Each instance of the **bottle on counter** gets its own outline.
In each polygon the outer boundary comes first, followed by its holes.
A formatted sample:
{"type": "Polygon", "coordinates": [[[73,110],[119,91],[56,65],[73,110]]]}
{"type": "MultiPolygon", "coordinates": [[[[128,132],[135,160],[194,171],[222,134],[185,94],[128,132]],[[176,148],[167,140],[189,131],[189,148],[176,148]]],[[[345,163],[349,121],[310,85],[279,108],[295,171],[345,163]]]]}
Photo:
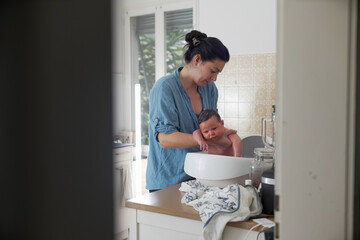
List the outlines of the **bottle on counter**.
{"type": "Polygon", "coordinates": [[[248,185],[252,185],[252,180],[250,179],[246,179],[245,182],[245,186],[248,185]]]}
{"type": "Polygon", "coordinates": [[[273,166],[273,157],[274,149],[270,148],[255,148],[254,151],[254,158],[251,163],[250,172],[249,176],[251,180],[252,184],[255,188],[258,188],[260,183],[261,183],[261,178],[264,171],[271,169],[273,166]]]}

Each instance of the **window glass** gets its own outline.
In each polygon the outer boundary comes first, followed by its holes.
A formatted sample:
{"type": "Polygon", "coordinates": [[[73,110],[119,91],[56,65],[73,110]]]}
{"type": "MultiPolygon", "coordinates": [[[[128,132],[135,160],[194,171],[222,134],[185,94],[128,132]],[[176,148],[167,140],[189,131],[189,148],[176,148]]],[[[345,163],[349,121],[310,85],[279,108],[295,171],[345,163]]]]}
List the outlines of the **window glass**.
{"type": "Polygon", "coordinates": [[[166,33],[165,31],[166,43],[166,72],[171,73],[177,68],[184,65],[183,60],[183,54],[184,50],[183,48],[186,43],[184,39],[185,38],[185,34],[189,32],[193,27],[193,13],[192,9],[187,9],[183,10],[179,10],[175,11],[165,12],[165,25],[166,33]]]}
{"type": "Polygon", "coordinates": [[[154,13],[149,15],[146,15],[132,18],[133,33],[134,33],[133,42],[133,46],[136,46],[133,55],[137,60],[133,67],[134,71],[133,70],[135,83],[140,83],[141,89],[141,131],[142,145],[149,145],[148,129],[149,115],[149,97],[150,91],[153,86],[155,82],[155,17],[154,13]]]}
{"type": "MultiPolygon", "coordinates": [[[[155,51],[155,14],[150,14],[136,17],[131,17],[131,30],[132,36],[131,40],[132,48],[132,58],[136,60],[132,62],[132,75],[133,83],[140,83],[141,89],[141,133],[142,145],[149,145],[148,129],[149,125],[149,97],[150,91],[155,82],[155,70],[156,66],[155,51]]],[[[192,9],[186,9],[184,10],[180,10],[165,12],[164,15],[165,26],[156,26],[165,30],[165,38],[166,48],[165,52],[166,64],[166,73],[172,73],[176,68],[184,65],[182,58],[184,49],[183,48],[186,43],[184,39],[186,33],[187,33],[193,28],[193,13],[192,9]]]]}

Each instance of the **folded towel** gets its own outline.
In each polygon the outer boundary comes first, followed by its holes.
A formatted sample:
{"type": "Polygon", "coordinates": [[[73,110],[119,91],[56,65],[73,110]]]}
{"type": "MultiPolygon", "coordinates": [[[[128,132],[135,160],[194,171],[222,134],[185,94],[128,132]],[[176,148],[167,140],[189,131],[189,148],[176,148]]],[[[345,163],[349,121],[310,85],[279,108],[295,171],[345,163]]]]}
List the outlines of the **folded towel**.
{"type": "Polygon", "coordinates": [[[201,239],[206,240],[221,240],[223,231],[228,221],[236,222],[234,221],[245,221],[253,216],[258,215],[262,212],[262,205],[256,189],[250,185],[243,186],[236,184],[232,184],[222,189],[217,187],[209,187],[205,186],[196,180],[190,180],[190,181],[182,183],[179,190],[186,192],[181,201],[181,202],[194,207],[194,209],[198,211],[201,219],[204,224],[201,239]]]}

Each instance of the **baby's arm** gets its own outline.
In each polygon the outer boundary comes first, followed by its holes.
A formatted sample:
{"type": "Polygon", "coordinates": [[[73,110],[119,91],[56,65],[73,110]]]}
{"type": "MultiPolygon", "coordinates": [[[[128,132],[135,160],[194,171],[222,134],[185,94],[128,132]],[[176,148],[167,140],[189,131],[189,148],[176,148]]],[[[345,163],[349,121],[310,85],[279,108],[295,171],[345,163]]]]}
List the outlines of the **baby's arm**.
{"type": "Polygon", "coordinates": [[[193,137],[195,141],[199,144],[200,148],[200,150],[204,151],[208,151],[208,146],[204,139],[200,130],[200,129],[193,131],[193,137]]]}
{"type": "Polygon", "coordinates": [[[232,134],[227,137],[230,139],[230,140],[232,144],[233,152],[235,157],[241,157],[242,155],[242,150],[243,146],[242,145],[242,141],[240,137],[236,134],[232,134]]]}

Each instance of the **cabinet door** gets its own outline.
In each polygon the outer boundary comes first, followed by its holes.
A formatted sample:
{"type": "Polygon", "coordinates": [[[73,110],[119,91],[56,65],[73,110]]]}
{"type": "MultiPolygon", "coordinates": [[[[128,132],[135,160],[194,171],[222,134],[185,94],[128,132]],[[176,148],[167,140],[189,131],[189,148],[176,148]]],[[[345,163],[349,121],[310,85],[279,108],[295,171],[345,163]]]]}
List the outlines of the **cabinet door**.
{"type": "Polygon", "coordinates": [[[115,227],[116,239],[127,239],[128,235],[129,221],[128,210],[125,206],[125,200],[133,197],[132,188],[132,175],[133,147],[129,146],[123,147],[114,149],[114,183],[115,205],[115,227]]]}
{"type": "Polygon", "coordinates": [[[133,159],[133,147],[131,146],[125,146],[127,147],[115,148],[114,151],[114,160],[115,162],[132,161],[133,159]]]}

